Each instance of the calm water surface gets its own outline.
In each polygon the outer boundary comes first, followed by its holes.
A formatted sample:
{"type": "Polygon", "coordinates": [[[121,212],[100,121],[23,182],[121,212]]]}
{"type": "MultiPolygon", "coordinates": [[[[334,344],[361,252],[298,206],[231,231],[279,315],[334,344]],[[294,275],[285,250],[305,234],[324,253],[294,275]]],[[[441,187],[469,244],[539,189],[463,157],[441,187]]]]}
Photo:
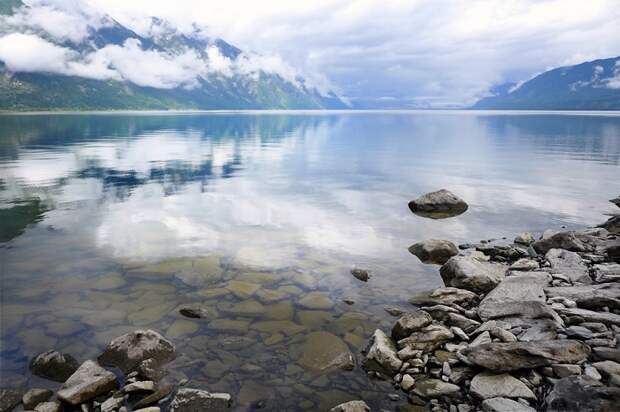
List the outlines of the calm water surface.
{"type": "Polygon", "coordinates": [[[193,387],[233,393],[238,410],[252,409],[261,400],[265,410],[322,410],[349,399],[364,398],[375,408],[396,408],[386,397],[390,384],[367,380],[362,370],[321,372],[306,363],[304,354],[312,355],[312,332],[330,331],[331,346],[344,344],[357,356],[375,327],[389,329],[394,321],[384,310],[387,305],[408,309],[407,301],[412,295],[442,285],[436,268],[423,265],[406,250],[415,241],[439,237],[458,242],[513,236],[519,232],[597,224],[614,209],[606,200],[620,193],[620,115],[612,113],[498,113],[486,112],[326,113],[49,114],[0,116],[0,386],[58,386],[28,374],[28,359],[42,350],[58,349],[82,361],[96,356],[112,338],[141,326],[156,329],[175,342],[179,356],[169,367],[171,382],[187,377],[193,387]],[[436,221],[411,215],[406,203],[419,194],[445,187],[462,196],[471,205],[468,212],[456,218],[436,221]],[[177,314],[180,304],[201,303],[210,311],[207,320],[192,320],[177,314]],[[370,269],[374,276],[366,284],[348,274],[354,265],[370,269]],[[356,304],[346,305],[343,298],[352,298],[356,304]]]}

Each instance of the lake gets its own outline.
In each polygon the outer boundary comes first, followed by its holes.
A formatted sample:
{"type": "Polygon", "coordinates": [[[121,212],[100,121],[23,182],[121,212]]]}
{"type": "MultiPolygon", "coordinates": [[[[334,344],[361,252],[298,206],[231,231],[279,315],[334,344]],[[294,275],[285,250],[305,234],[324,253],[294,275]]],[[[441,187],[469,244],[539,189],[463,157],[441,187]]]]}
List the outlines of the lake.
{"type": "Polygon", "coordinates": [[[438,237],[458,243],[513,236],[527,230],[538,236],[546,229],[574,228],[601,223],[616,208],[607,200],[620,194],[620,113],[425,111],[396,112],[225,112],[0,114],[0,386],[59,387],[55,383],[30,375],[28,360],[39,352],[54,348],[82,360],[95,358],[112,338],[140,327],[157,330],[177,345],[177,359],[167,366],[170,383],[189,378],[191,387],[232,393],[236,410],[324,410],[346,400],[362,398],[374,408],[396,408],[385,395],[393,392],[389,383],[368,379],[359,365],[359,353],[376,327],[388,332],[395,320],[384,308],[410,309],[409,298],[442,285],[437,266],[423,265],[406,248],[417,241],[438,237]],[[430,220],[412,214],[406,204],[421,194],[444,187],[469,202],[467,213],[450,219],[430,220]],[[345,347],[358,357],[354,371],[321,371],[310,361],[328,347],[345,347]],[[207,309],[206,319],[188,319],[178,313],[183,304],[200,304],[207,309]],[[349,273],[354,266],[372,271],[369,282],[360,282],[349,273]]]}

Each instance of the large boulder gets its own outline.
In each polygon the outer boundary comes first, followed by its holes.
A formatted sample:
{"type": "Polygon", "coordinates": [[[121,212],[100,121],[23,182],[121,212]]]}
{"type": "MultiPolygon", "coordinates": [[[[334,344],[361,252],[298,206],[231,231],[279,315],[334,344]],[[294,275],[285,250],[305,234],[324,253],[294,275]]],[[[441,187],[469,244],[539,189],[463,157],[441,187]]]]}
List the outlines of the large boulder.
{"type": "Polygon", "coordinates": [[[422,263],[427,263],[443,265],[445,263],[453,256],[458,255],[458,249],[452,242],[445,240],[431,239],[416,243],[409,247],[409,252],[418,257],[422,263]]]}
{"type": "Polygon", "coordinates": [[[534,368],[542,366],[548,366],[555,363],[572,364],[586,360],[590,353],[590,347],[582,342],[574,340],[552,340],[548,341],[515,342],[503,343],[492,342],[466,348],[461,353],[473,364],[498,372],[505,372],[527,368],[534,368]]]}
{"type": "Polygon", "coordinates": [[[500,264],[485,262],[469,256],[454,256],[447,261],[440,269],[440,273],[445,285],[464,289],[476,292],[487,292],[493,289],[501,282],[505,275],[507,267],[500,264]]]}
{"type": "Polygon", "coordinates": [[[382,331],[377,329],[372,336],[368,346],[365,351],[366,355],[363,361],[363,365],[365,369],[386,374],[391,376],[397,373],[402,365],[402,362],[397,355],[396,347],[393,341],[382,331]]]}
{"type": "Polygon", "coordinates": [[[316,331],[307,335],[303,346],[303,351],[299,363],[306,368],[317,370],[339,369],[350,370],[354,368],[355,364],[355,360],[346,343],[336,335],[325,331],[316,331]]]}
{"type": "Polygon", "coordinates": [[[413,213],[421,216],[435,219],[439,219],[456,216],[465,212],[468,208],[467,203],[450,191],[443,189],[437,191],[428,193],[416,199],[409,202],[408,206],[413,213]]]}
{"type": "Polygon", "coordinates": [[[572,376],[556,380],[553,389],[546,398],[547,410],[549,412],[586,411],[609,412],[617,411],[620,404],[620,388],[616,387],[607,387],[597,380],[586,376],[572,376]]]}
{"type": "Polygon", "coordinates": [[[496,374],[488,372],[481,372],[472,379],[470,387],[470,392],[477,397],[481,399],[486,399],[498,397],[513,398],[523,398],[531,401],[535,401],[536,397],[532,391],[522,382],[514,377],[506,373],[500,374],[496,374]]]}
{"type": "Polygon", "coordinates": [[[174,359],[175,355],[175,346],[161,335],[153,330],[137,330],[116,338],[109,343],[104,352],[100,355],[98,359],[101,364],[107,366],[113,366],[118,368],[125,373],[131,372],[143,361],[147,359],[153,359],[160,366],[174,359]]]}
{"type": "Polygon", "coordinates": [[[231,403],[231,396],[226,393],[212,393],[202,390],[188,388],[178,389],[170,405],[170,412],[225,412],[229,410],[231,403]]]}
{"type": "Polygon", "coordinates": [[[79,364],[75,358],[68,354],[63,354],[54,350],[50,350],[39,354],[34,357],[29,364],[29,368],[32,374],[51,380],[58,382],[63,382],[77,370],[79,366],[79,364]]]}
{"type": "Polygon", "coordinates": [[[114,389],[117,385],[116,375],[100,366],[91,360],[87,360],[79,367],[75,373],[70,376],[57,392],[58,398],[73,405],[77,405],[114,389]]]}
{"type": "Polygon", "coordinates": [[[433,351],[444,343],[454,338],[454,334],[451,330],[440,324],[431,324],[410,334],[409,337],[399,340],[398,345],[399,349],[408,348],[414,350],[421,350],[425,352],[433,351]]]}
{"type": "Polygon", "coordinates": [[[604,283],[604,284],[577,286],[545,288],[545,292],[548,297],[564,297],[576,302],[579,307],[587,309],[597,309],[605,307],[612,309],[620,309],[620,283],[604,283]]]}
{"type": "Polygon", "coordinates": [[[370,407],[363,401],[359,400],[355,400],[340,404],[330,409],[329,412],[370,412],[370,407]]]}
{"type": "Polygon", "coordinates": [[[412,333],[430,324],[433,320],[430,314],[422,310],[418,310],[413,312],[402,315],[394,325],[391,334],[393,339],[397,341],[407,337],[412,333]]]}
{"type": "Polygon", "coordinates": [[[553,248],[546,253],[546,260],[550,263],[552,272],[562,274],[569,278],[573,282],[588,284],[592,282],[589,273],[588,268],[582,258],[575,252],[553,248]]]}
{"type": "Polygon", "coordinates": [[[594,248],[590,243],[591,237],[572,231],[565,232],[559,232],[547,237],[544,237],[531,245],[538,254],[545,254],[550,250],[555,248],[558,249],[563,249],[575,252],[588,252],[593,250],[594,248]]]}

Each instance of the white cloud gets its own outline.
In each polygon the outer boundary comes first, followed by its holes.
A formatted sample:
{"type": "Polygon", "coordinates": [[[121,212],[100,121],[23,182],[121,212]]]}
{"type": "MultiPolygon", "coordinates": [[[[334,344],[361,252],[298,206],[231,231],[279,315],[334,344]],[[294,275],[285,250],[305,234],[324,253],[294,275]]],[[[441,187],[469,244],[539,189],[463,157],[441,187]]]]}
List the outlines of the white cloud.
{"type": "Polygon", "coordinates": [[[69,49],[57,46],[37,36],[33,35],[17,33],[13,33],[0,38],[0,58],[7,66],[11,71],[28,72],[44,72],[63,73],[67,72],[66,61],[74,55],[69,49]]]}

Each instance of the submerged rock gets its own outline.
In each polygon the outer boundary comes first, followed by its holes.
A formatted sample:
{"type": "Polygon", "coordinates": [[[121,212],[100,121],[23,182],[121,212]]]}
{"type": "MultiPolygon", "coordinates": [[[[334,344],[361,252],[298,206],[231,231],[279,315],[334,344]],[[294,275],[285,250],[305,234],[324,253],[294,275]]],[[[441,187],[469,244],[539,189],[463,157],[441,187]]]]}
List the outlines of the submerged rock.
{"type": "Polygon", "coordinates": [[[361,281],[366,282],[369,280],[370,276],[370,272],[366,270],[357,268],[355,268],[351,270],[351,274],[356,278],[361,281]]]}
{"type": "Polygon", "coordinates": [[[461,288],[476,292],[487,292],[491,290],[501,282],[505,275],[507,267],[500,264],[485,262],[469,256],[454,256],[448,260],[448,262],[441,267],[440,272],[442,278],[446,286],[461,288]]]}
{"type": "Polygon", "coordinates": [[[185,317],[194,318],[206,318],[208,315],[208,310],[198,305],[185,305],[179,308],[179,313],[185,317]]]}
{"type": "Polygon", "coordinates": [[[402,365],[402,361],[398,357],[395,344],[383,331],[376,329],[366,350],[365,349],[366,355],[363,361],[363,365],[366,370],[379,372],[387,374],[391,376],[397,373],[402,365]]]}
{"type": "Polygon", "coordinates": [[[117,367],[125,373],[132,371],[143,361],[147,359],[153,359],[160,366],[174,359],[175,355],[175,346],[161,335],[153,330],[137,330],[116,338],[110,342],[103,353],[97,358],[102,365],[117,367]]]}
{"type": "Polygon", "coordinates": [[[515,342],[505,343],[488,343],[466,348],[461,352],[471,363],[498,372],[505,372],[527,368],[534,368],[559,363],[573,364],[586,360],[590,353],[590,347],[582,342],[573,340],[552,340],[548,341],[515,342]]]}
{"type": "Polygon", "coordinates": [[[350,401],[345,403],[340,404],[330,409],[329,412],[370,412],[370,407],[363,401],[359,400],[350,401]]]}
{"type": "Polygon", "coordinates": [[[556,380],[552,390],[546,398],[547,410],[549,412],[584,411],[616,411],[620,402],[620,388],[616,387],[607,387],[597,380],[584,376],[572,376],[556,380]]]}
{"type": "Polygon", "coordinates": [[[409,202],[408,206],[413,213],[421,216],[435,219],[439,219],[451,217],[459,215],[465,212],[468,208],[467,203],[450,191],[443,189],[437,191],[428,193],[416,199],[409,202]]]}
{"type": "Polygon", "coordinates": [[[63,382],[77,370],[80,364],[70,354],[63,354],[53,350],[37,354],[31,361],[29,365],[30,371],[35,375],[58,382],[63,382]]]}
{"type": "Polygon", "coordinates": [[[337,336],[331,333],[323,331],[316,331],[307,335],[303,347],[303,351],[299,363],[306,368],[318,370],[338,369],[349,370],[353,369],[355,365],[354,357],[345,342],[337,336]]]}
{"type": "Polygon", "coordinates": [[[58,398],[73,405],[77,405],[114,389],[117,385],[116,377],[114,373],[106,370],[91,360],[87,360],[80,366],[74,374],[70,376],[57,393],[58,398]]]}
{"type": "Polygon", "coordinates": [[[431,239],[416,243],[408,248],[409,252],[418,257],[422,263],[438,264],[443,265],[453,256],[458,255],[458,249],[452,242],[445,240],[431,239]]]}
{"type": "Polygon", "coordinates": [[[230,409],[231,402],[231,396],[226,393],[212,393],[202,390],[186,388],[178,390],[173,399],[170,405],[170,412],[224,412],[230,409]]]}

